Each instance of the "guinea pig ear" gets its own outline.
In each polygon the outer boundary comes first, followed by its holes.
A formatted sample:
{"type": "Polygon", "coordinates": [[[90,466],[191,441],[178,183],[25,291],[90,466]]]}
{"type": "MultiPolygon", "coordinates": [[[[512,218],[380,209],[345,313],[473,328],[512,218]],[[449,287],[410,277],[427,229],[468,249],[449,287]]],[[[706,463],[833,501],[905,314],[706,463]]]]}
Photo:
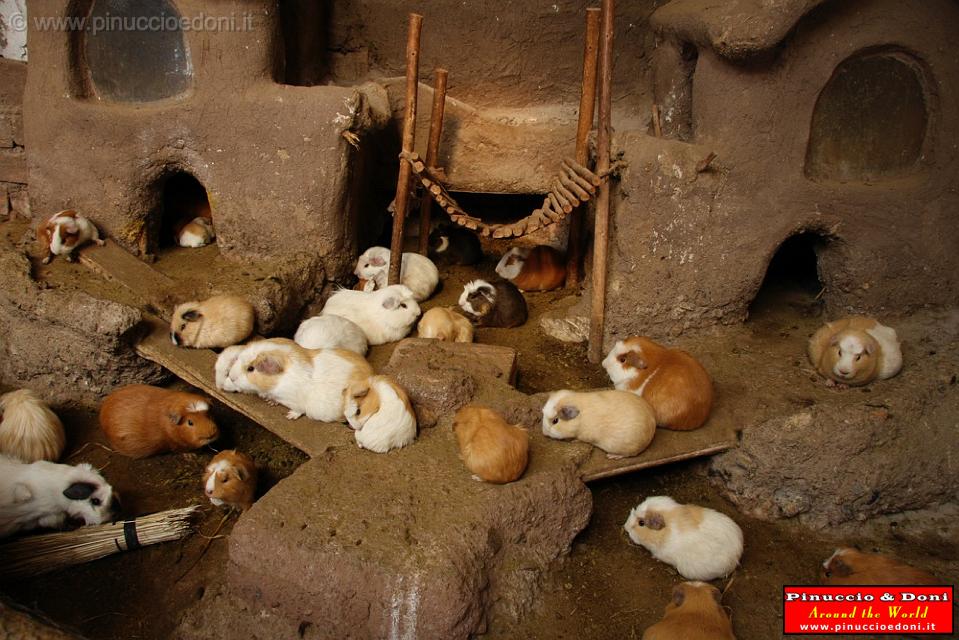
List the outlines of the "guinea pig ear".
{"type": "Polygon", "coordinates": [[[368,386],[364,386],[360,388],[354,388],[352,391],[352,397],[355,399],[360,399],[365,398],[368,394],[370,390],[368,386]]]}
{"type": "Polygon", "coordinates": [[[284,369],[282,363],[276,358],[269,356],[262,356],[257,358],[254,363],[254,367],[257,372],[269,375],[276,375],[283,372],[284,369]]]}
{"type": "Polygon", "coordinates": [[[232,471],[236,478],[241,481],[246,481],[249,477],[249,473],[245,467],[233,467],[232,471]]]}
{"type": "Polygon", "coordinates": [[[626,355],[626,363],[636,368],[641,369],[646,369],[648,365],[639,353],[635,351],[629,351],[626,355]]]}
{"type": "Polygon", "coordinates": [[[202,317],[202,314],[196,310],[191,310],[184,312],[181,316],[182,319],[188,321],[195,321],[202,317]]]}
{"type": "Polygon", "coordinates": [[[177,425],[181,423],[183,419],[183,417],[179,412],[175,411],[171,411],[167,414],[169,419],[172,424],[177,425]]]}
{"type": "Polygon", "coordinates": [[[645,517],[645,521],[646,527],[652,530],[662,530],[665,526],[665,521],[663,515],[657,512],[652,511],[648,511],[645,517]]]}
{"type": "Polygon", "coordinates": [[[579,409],[573,406],[564,406],[560,408],[559,417],[564,420],[570,420],[576,418],[580,413],[579,409]]]}
{"type": "Polygon", "coordinates": [[[834,347],[839,345],[839,337],[840,336],[836,335],[831,338],[829,342],[829,346],[833,346],[834,347]]]}
{"type": "Polygon", "coordinates": [[[390,296],[383,301],[382,305],[384,309],[390,310],[394,309],[398,306],[399,302],[396,297],[390,296]]]}
{"type": "Polygon", "coordinates": [[[875,351],[875,345],[870,342],[868,342],[864,344],[864,353],[870,356],[874,355],[875,351]]]}
{"type": "Polygon", "coordinates": [[[386,264],[385,259],[379,256],[377,256],[372,258],[370,264],[373,266],[380,267],[386,264]]]}
{"type": "Polygon", "coordinates": [[[672,602],[675,606],[679,607],[684,603],[685,599],[685,591],[683,588],[682,584],[674,586],[672,593],[672,602]]]}
{"type": "Polygon", "coordinates": [[[97,486],[91,483],[83,482],[74,482],[63,491],[64,496],[71,500],[86,500],[96,491],[97,486]]]}

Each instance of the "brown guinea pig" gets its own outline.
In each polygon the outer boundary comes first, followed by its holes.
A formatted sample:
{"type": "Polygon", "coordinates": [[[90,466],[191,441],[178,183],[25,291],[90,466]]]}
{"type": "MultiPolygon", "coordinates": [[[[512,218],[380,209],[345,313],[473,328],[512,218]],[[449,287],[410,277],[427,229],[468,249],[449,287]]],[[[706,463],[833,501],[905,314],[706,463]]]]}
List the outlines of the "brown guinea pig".
{"type": "Polygon", "coordinates": [[[874,553],[866,553],[848,547],[838,549],[823,563],[820,578],[821,583],[827,585],[941,585],[946,583],[928,573],[910,566],[884,554],[874,553]]]}
{"type": "Polygon", "coordinates": [[[169,390],[147,385],[128,385],[110,394],[101,405],[99,416],[100,425],[114,449],[119,453],[134,458],[141,458],[164,452],[182,452],[199,448],[215,440],[218,436],[217,426],[208,414],[209,402],[202,396],[190,393],[169,390]]]}
{"type": "Polygon", "coordinates": [[[495,269],[496,273],[505,279],[512,281],[521,291],[549,291],[564,285],[566,274],[566,267],[565,260],[562,254],[554,248],[544,245],[530,247],[515,247],[509,250],[500,260],[495,269]]]}
{"type": "Polygon", "coordinates": [[[807,350],[810,360],[820,374],[834,382],[851,386],[861,386],[876,380],[888,379],[896,375],[902,367],[901,345],[895,330],[880,323],[874,318],[862,316],[852,316],[828,323],[819,329],[810,339],[807,350]]]}
{"type": "Polygon", "coordinates": [[[683,582],[674,587],[671,601],[667,604],[663,619],[647,629],[642,636],[642,640],[735,640],[731,622],[721,603],[721,594],[715,587],[703,582],[683,582]]]}
{"type": "Polygon", "coordinates": [[[474,474],[474,478],[492,483],[501,484],[514,481],[522,476],[528,463],[529,453],[529,436],[527,430],[518,425],[510,425],[495,411],[481,406],[469,405],[460,409],[454,416],[453,429],[457,439],[460,451],[460,456],[467,468],[474,474]]]}
{"type": "Polygon", "coordinates": [[[644,398],[655,409],[657,426],[675,430],[693,430],[703,425],[709,416],[713,401],[713,389],[711,379],[701,364],[685,351],[666,348],[645,337],[633,337],[617,342],[602,363],[616,389],[630,391],[644,398]]]}
{"type": "Polygon", "coordinates": [[[417,326],[418,337],[450,342],[472,342],[474,337],[474,330],[470,321],[464,316],[451,308],[441,307],[435,307],[424,313],[417,326]]]}
{"type": "Polygon", "coordinates": [[[206,467],[203,478],[205,494],[215,506],[227,506],[247,510],[251,507],[254,500],[258,475],[255,463],[248,455],[234,450],[226,450],[217,454],[206,467]]]}
{"type": "Polygon", "coordinates": [[[182,304],[176,307],[171,320],[171,339],[174,345],[197,348],[224,348],[240,343],[252,333],[254,326],[254,308],[245,298],[233,295],[217,295],[201,302],[193,301],[182,304]]]}

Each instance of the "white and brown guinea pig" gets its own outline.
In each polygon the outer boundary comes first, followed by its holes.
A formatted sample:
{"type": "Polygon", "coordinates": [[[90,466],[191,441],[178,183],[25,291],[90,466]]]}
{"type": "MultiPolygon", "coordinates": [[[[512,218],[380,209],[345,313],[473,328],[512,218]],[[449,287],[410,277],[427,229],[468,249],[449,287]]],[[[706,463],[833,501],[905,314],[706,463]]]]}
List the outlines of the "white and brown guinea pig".
{"type": "Polygon", "coordinates": [[[497,484],[509,483],[518,479],[523,475],[529,461],[529,435],[526,429],[518,425],[511,425],[495,411],[485,407],[474,405],[468,405],[458,410],[454,417],[453,428],[459,446],[460,456],[468,470],[472,472],[474,479],[497,484]]]}
{"type": "Polygon", "coordinates": [[[28,463],[40,460],[55,461],[59,459],[64,449],[66,440],[63,424],[55,413],[32,391],[27,388],[0,395],[0,454],[7,455],[28,463]]]}
{"type": "Polygon", "coordinates": [[[36,234],[38,243],[44,253],[43,263],[48,264],[55,255],[63,255],[71,262],[75,260],[74,252],[90,241],[102,246],[105,242],[100,239],[98,229],[90,220],[73,210],[63,210],[40,222],[36,234]]]}
{"type": "Polygon", "coordinates": [[[900,343],[894,329],[883,325],[873,318],[861,316],[853,316],[831,322],[820,328],[809,341],[808,354],[810,360],[820,374],[836,382],[852,386],[865,385],[877,379],[893,378],[902,368],[902,357],[900,343]]]}
{"type": "Polygon", "coordinates": [[[252,333],[254,325],[254,308],[245,298],[233,295],[217,295],[201,302],[193,301],[182,304],[176,307],[171,320],[171,339],[174,345],[196,348],[223,348],[240,343],[252,333]]]}
{"type": "Polygon", "coordinates": [[[673,589],[671,601],[667,604],[662,620],[646,629],[641,640],[735,640],[731,621],[721,603],[721,595],[718,589],[711,585],[698,581],[678,583],[673,589]]]}
{"type": "Polygon", "coordinates": [[[205,469],[203,480],[205,494],[215,506],[227,506],[247,510],[252,506],[256,490],[258,474],[254,461],[246,454],[233,450],[225,450],[215,455],[205,469]]]}
{"type": "Polygon", "coordinates": [[[892,557],[877,553],[866,553],[847,547],[838,549],[822,565],[820,580],[824,585],[941,585],[945,582],[926,572],[903,563],[892,557]]]}
{"type": "Polygon", "coordinates": [[[717,511],[695,505],[683,505],[666,496],[649,497],[632,510],[624,526],[629,538],[636,544],[645,547],[655,558],[672,566],[686,579],[707,581],[726,576],[732,573],[738,565],[743,549],[743,538],[741,529],[731,518],[717,511]]]}
{"type": "Polygon", "coordinates": [[[543,408],[542,429],[545,436],[558,439],[574,438],[594,445],[605,451],[610,458],[632,457],[638,455],[647,448],[654,438],[656,426],[654,412],[646,401],[632,393],[616,390],[581,392],[562,390],[552,393],[543,408]]]}
{"type": "Polygon", "coordinates": [[[140,458],[164,452],[182,452],[197,449],[215,440],[218,436],[217,426],[209,414],[209,402],[204,396],[146,385],[128,385],[110,394],[101,404],[99,416],[100,425],[114,450],[129,457],[140,458]]]}
{"type": "Polygon", "coordinates": [[[176,242],[180,247],[195,248],[202,247],[207,245],[214,241],[216,237],[212,220],[202,216],[198,216],[190,220],[182,221],[176,226],[174,230],[176,242]]]}
{"type": "Polygon", "coordinates": [[[356,443],[361,448],[381,453],[410,444],[415,440],[417,428],[416,416],[405,390],[391,378],[380,374],[351,382],[344,391],[344,413],[350,426],[354,431],[356,443]]]}
{"type": "Polygon", "coordinates": [[[712,382],[708,374],[699,362],[688,353],[679,349],[669,349],[645,337],[633,337],[617,342],[602,363],[616,389],[630,391],[647,400],[655,412],[658,426],[674,430],[690,430],[698,428],[706,422],[711,410],[714,396],[712,382]]]}
{"type": "Polygon", "coordinates": [[[466,284],[458,302],[460,307],[474,324],[481,327],[495,327],[510,328],[520,326],[526,322],[528,315],[527,305],[522,293],[510,281],[502,280],[491,283],[484,280],[475,280],[466,284]]]}
{"type": "Polygon", "coordinates": [[[472,324],[466,317],[450,308],[444,307],[434,307],[423,314],[417,326],[418,337],[449,342],[473,342],[474,332],[472,324]]]}
{"type": "Polygon", "coordinates": [[[566,274],[566,265],[564,256],[554,248],[544,245],[532,247],[513,247],[501,258],[495,269],[498,275],[512,282],[522,291],[549,291],[564,285],[566,274]]]}

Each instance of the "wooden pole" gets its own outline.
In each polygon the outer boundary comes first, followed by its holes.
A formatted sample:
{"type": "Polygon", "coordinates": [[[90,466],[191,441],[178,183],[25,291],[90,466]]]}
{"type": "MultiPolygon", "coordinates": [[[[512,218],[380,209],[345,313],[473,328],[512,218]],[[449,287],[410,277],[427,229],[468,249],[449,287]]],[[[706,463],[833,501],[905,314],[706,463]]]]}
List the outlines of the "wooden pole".
{"type": "MultiPolygon", "coordinates": [[[[607,279],[608,236],[611,178],[602,183],[596,200],[593,257],[590,326],[588,356],[591,363],[598,363],[602,359],[607,279]]],[[[601,43],[599,57],[599,102],[596,173],[602,175],[610,168],[611,127],[611,94],[614,0],[602,0],[601,43]]]]}
{"type": "MultiPolygon", "coordinates": [[[[406,70],[406,102],[402,136],[402,150],[411,153],[414,149],[417,100],[420,36],[423,16],[411,12],[409,19],[406,59],[407,63],[406,70]]],[[[408,211],[410,181],[412,172],[409,163],[400,159],[397,187],[395,197],[395,207],[391,243],[391,254],[388,278],[388,284],[396,284],[400,282],[400,270],[402,257],[405,219],[408,211]]]]}
{"type": "MultiPolygon", "coordinates": [[[[586,11],[586,27],[581,95],[576,140],[575,159],[581,166],[586,166],[588,161],[588,137],[593,124],[596,95],[596,86],[597,60],[599,44],[600,20],[600,8],[589,7],[586,11]]],[[[570,216],[567,250],[567,269],[566,288],[574,288],[579,284],[582,243],[582,231],[584,208],[579,206],[570,216]]]]}
{"type": "MultiPolygon", "coordinates": [[[[434,72],[434,90],[428,143],[426,155],[426,166],[431,168],[436,166],[444,115],[448,73],[447,69],[437,68],[434,72]]],[[[430,224],[432,197],[427,190],[421,198],[420,217],[419,253],[426,256],[428,252],[428,239],[430,231],[430,224]]]]}

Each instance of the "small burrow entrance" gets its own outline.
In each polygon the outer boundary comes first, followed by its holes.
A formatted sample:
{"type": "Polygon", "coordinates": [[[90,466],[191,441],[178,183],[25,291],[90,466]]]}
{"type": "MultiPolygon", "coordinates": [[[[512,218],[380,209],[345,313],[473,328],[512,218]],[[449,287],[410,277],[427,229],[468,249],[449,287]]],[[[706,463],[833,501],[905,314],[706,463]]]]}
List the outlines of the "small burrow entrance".
{"type": "Polygon", "coordinates": [[[213,224],[212,211],[206,189],[196,177],[184,171],[176,171],[160,179],[157,183],[157,205],[148,217],[147,224],[148,253],[154,253],[158,250],[179,246],[177,240],[177,233],[182,227],[196,218],[203,218],[213,224]]]}
{"type": "Polygon", "coordinates": [[[787,238],[779,247],[769,262],[764,279],[749,308],[748,315],[751,320],[783,313],[799,313],[803,315],[820,315],[822,308],[822,297],[824,288],[820,272],[820,254],[828,245],[830,239],[818,233],[806,231],[787,238]]]}

